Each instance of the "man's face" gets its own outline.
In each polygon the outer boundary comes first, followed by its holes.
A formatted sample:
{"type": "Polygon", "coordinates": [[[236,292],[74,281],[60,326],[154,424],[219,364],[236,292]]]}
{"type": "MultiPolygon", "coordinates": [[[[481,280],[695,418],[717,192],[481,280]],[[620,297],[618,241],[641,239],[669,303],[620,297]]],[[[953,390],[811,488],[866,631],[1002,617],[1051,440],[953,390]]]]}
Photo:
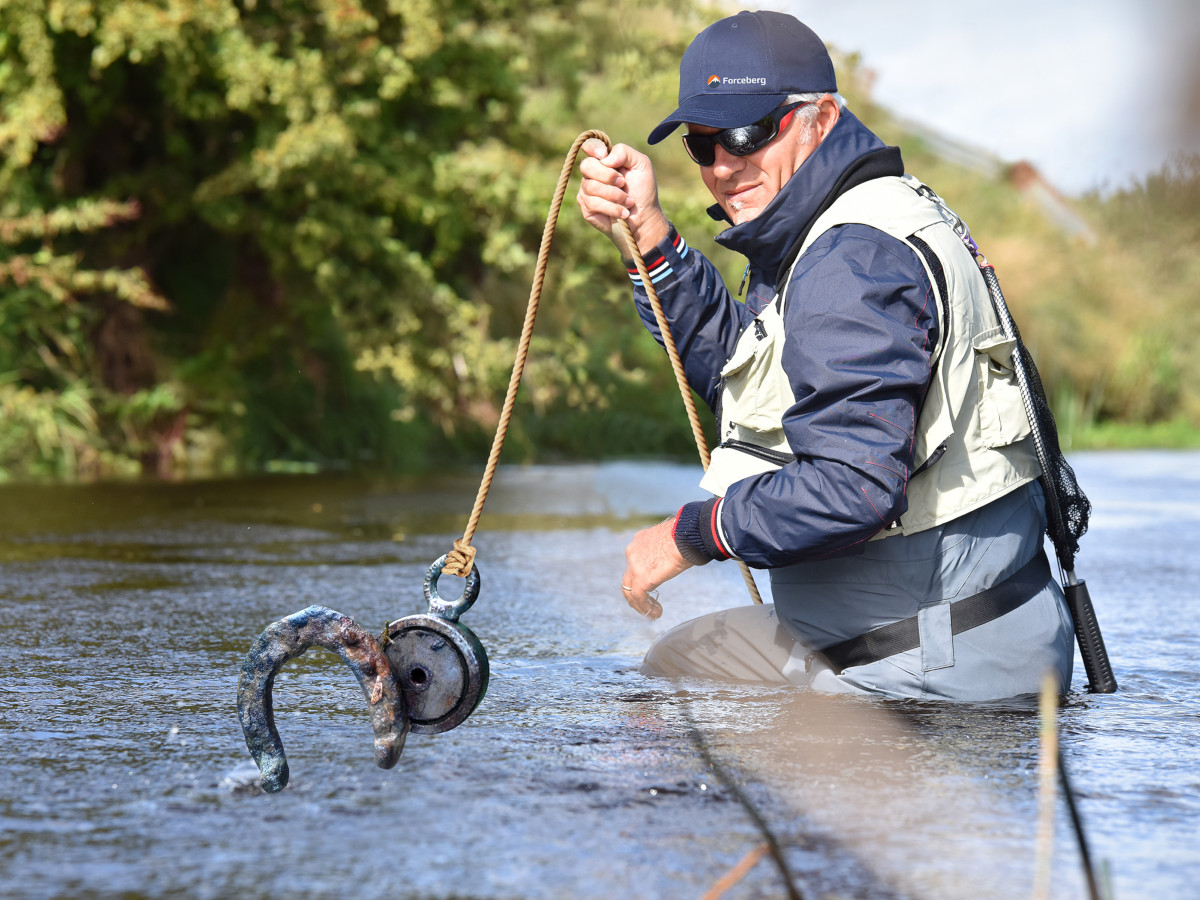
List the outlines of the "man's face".
{"type": "MultiPolygon", "coordinates": [[[[753,153],[741,157],[731,154],[717,142],[714,165],[701,167],[702,178],[715,199],[735,225],[751,220],[760,214],[821,142],[838,118],[837,103],[830,98],[822,98],[818,105],[818,116],[812,127],[806,128],[799,111],[787,119],[787,127],[766,145],[753,153]]],[[[720,129],[693,124],[689,124],[689,133],[714,134],[720,129]]]]}

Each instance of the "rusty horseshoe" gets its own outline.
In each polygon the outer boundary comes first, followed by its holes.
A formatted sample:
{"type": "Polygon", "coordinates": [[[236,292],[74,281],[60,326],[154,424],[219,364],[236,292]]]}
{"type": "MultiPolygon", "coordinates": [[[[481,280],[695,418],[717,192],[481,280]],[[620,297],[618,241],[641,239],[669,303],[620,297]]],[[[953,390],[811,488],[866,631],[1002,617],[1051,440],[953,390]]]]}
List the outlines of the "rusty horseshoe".
{"type": "Polygon", "coordinates": [[[281,740],[274,721],[272,690],[275,675],[288,661],[301,655],[312,646],[319,646],[337,653],[354,672],[368,701],[374,733],[374,757],[379,768],[391,768],[398,761],[410,728],[410,721],[400,689],[387,657],[378,640],[350,617],[326,607],[310,606],[268,626],[251,647],[242,667],[237,696],[238,712],[247,746],[261,774],[261,783],[265,791],[272,793],[283,789],[289,781],[289,769],[281,740]]]}

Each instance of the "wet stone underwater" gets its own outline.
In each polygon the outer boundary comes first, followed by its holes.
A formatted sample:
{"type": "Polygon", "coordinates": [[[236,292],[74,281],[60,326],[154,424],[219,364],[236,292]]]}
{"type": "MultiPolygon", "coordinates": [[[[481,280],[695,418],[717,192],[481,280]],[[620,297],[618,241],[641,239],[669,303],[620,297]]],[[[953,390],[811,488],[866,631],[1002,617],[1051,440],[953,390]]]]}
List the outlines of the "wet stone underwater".
{"type": "MultiPolygon", "coordinates": [[[[0,486],[0,892],[10,898],[700,898],[771,833],[799,897],[1009,898],[1032,895],[1037,844],[1038,718],[1035,701],[973,706],[842,700],[762,686],[663,681],[640,676],[637,663],[653,636],[689,616],[748,601],[736,567],[714,565],[690,571],[662,589],[663,621],[641,621],[619,598],[624,544],[634,529],[659,520],[698,493],[696,466],[640,462],[501,469],[474,541],[483,578],[479,601],[462,618],[488,649],[492,679],[482,704],[462,726],[441,735],[411,734],[395,769],[376,768],[366,701],[349,668],[335,654],[316,649],[286,665],[275,682],[275,714],[292,773],[287,789],[263,794],[234,708],[240,666],[252,642],[270,623],[312,604],[333,607],[378,635],[387,621],[425,610],[421,584],[428,567],[461,533],[478,484],[478,473],[384,482],[322,477],[91,486],[0,486]]],[[[1060,740],[1097,866],[1108,867],[1116,898],[1195,898],[1200,874],[1199,562],[1192,550],[1200,539],[1200,453],[1082,454],[1071,459],[1096,508],[1077,566],[1090,587],[1122,690],[1111,696],[1086,695],[1081,663],[1060,712],[1060,740]]],[[[1060,799],[1053,842],[1051,897],[1086,897],[1076,842],[1060,799]]],[[[726,891],[727,898],[788,897],[781,869],[768,854],[726,891]]]]}

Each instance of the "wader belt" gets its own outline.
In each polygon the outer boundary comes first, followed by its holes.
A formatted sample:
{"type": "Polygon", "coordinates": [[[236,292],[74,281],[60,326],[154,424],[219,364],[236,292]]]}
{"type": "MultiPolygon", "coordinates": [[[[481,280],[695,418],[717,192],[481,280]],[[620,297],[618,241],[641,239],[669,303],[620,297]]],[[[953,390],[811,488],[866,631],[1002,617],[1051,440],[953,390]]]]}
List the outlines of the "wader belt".
{"type": "MultiPolygon", "coordinates": [[[[1044,550],[1039,550],[1031,560],[1007,580],[966,598],[951,602],[950,607],[952,634],[956,635],[991,621],[1018,608],[1030,600],[1046,586],[1052,576],[1044,550]]],[[[817,651],[827,659],[837,675],[849,667],[866,665],[920,646],[918,616],[911,616],[817,651]]]]}

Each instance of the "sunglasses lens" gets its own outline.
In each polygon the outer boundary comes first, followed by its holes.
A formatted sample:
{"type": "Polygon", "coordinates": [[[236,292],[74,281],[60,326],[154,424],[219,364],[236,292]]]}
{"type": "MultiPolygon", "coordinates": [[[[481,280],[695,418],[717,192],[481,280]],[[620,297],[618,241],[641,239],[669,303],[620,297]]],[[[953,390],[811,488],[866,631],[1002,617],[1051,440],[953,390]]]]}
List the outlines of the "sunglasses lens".
{"type": "Polygon", "coordinates": [[[692,160],[701,166],[712,166],[715,161],[715,144],[717,135],[684,134],[683,142],[688,153],[692,160]]]}
{"type": "Polygon", "coordinates": [[[683,142],[689,155],[698,165],[706,167],[715,164],[715,146],[718,142],[732,155],[740,157],[754,152],[767,144],[775,137],[779,130],[772,115],[768,115],[757,122],[750,125],[725,129],[713,135],[705,135],[689,133],[683,135],[683,142]]]}
{"type": "Polygon", "coordinates": [[[718,135],[720,142],[733,156],[744,156],[754,152],[766,144],[774,137],[776,132],[772,118],[768,116],[752,125],[727,129],[718,135]]]}
{"type": "Polygon", "coordinates": [[[687,133],[683,135],[683,142],[689,155],[698,165],[706,167],[715,164],[715,146],[718,141],[731,155],[742,157],[754,152],[766,145],[784,129],[794,110],[800,107],[809,105],[807,101],[801,101],[779,108],[751,125],[728,128],[711,135],[687,133]]]}

